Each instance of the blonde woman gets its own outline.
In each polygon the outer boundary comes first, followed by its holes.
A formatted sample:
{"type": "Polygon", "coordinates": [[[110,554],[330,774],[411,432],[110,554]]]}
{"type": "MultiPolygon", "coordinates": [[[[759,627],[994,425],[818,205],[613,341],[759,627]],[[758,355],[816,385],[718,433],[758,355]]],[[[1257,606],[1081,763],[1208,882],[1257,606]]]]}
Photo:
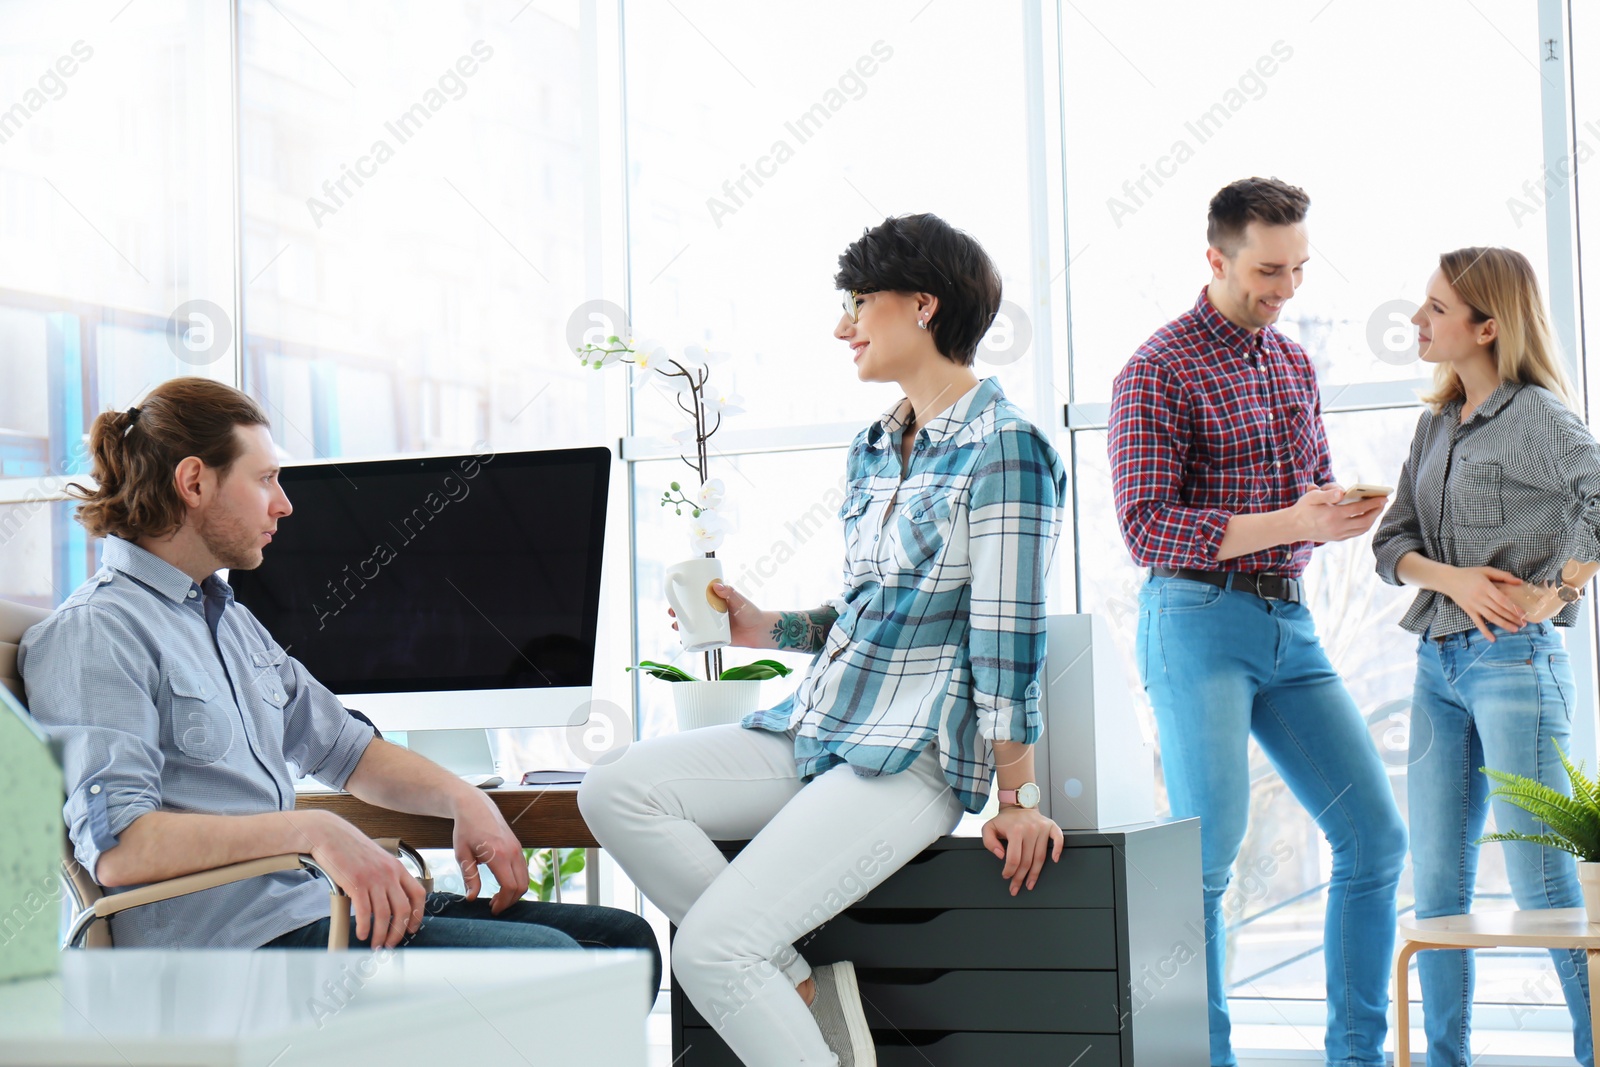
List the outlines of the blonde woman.
{"type": "MultiPolygon", "coordinates": [[[[1488,784],[1482,766],[1518,773],[1565,792],[1568,786],[1556,750],[1568,747],[1575,687],[1560,631],[1577,619],[1576,589],[1562,580],[1569,559],[1600,560],[1600,455],[1555,347],[1533,270],[1525,256],[1506,248],[1467,248],[1442,255],[1416,316],[1422,360],[1435,364],[1435,378],[1391,507],[1373,540],[1378,572],[1388,583],[1420,588],[1401,626],[1421,636],[1412,711],[1408,801],[1417,917],[1465,913],[1471,910],[1480,837],[1486,825],[1488,784]]],[[[1470,952],[1431,951],[1418,956],[1430,1067],[1469,1064],[1473,963],[1470,952]]],[[[1506,845],[1506,867],[1517,906],[1524,909],[1582,906],[1573,857],[1554,849],[1521,843],[1506,845]]],[[[1584,954],[1557,950],[1552,953],[1574,1025],[1576,1058],[1593,1067],[1584,954]]],[[[1531,815],[1496,801],[1498,829],[1539,832],[1531,815]]]]}

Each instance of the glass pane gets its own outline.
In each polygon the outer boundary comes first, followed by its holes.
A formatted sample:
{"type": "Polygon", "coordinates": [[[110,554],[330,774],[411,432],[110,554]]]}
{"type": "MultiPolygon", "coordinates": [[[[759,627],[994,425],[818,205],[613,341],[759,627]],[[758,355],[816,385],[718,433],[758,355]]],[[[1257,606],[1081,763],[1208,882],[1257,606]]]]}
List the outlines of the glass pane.
{"type": "Polygon", "coordinates": [[[1506,244],[1525,253],[1542,273],[1546,259],[1545,234],[1535,199],[1542,170],[1536,5],[1514,0],[1488,0],[1446,17],[1438,5],[1351,0],[1320,6],[1308,27],[1306,7],[1251,0],[1225,21],[1201,4],[1163,8],[1161,34],[1151,35],[1145,6],[1099,0],[1062,8],[1067,193],[1075,402],[1106,401],[1115,372],[1154,330],[1192,305],[1210,274],[1203,258],[1207,203],[1220,186],[1251,174],[1276,176],[1304,188],[1313,200],[1307,226],[1312,248],[1303,286],[1279,324],[1304,345],[1318,367],[1327,403],[1337,396],[1328,384],[1425,377],[1390,318],[1391,301],[1419,301],[1440,252],[1470,244],[1506,244]],[[1494,150],[1475,151],[1492,128],[1494,150]]]}
{"type": "MultiPolygon", "coordinates": [[[[718,553],[726,581],[765,610],[810,608],[840,594],[843,559],[843,528],[838,516],[845,482],[845,449],[828,449],[714,459],[711,474],[723,480],[728,494],[719,512],[731,529],[718,553]]],[[[704,656],[683,652],[667,614],[668,606],[661,589],[665,567],[696,556],[687,534],[688,512],[681,518],[659,503],[670,481],[695,477],[683,462],[676,460],[636,463],[638,642],[640,658],[673,663],[699,678],[704,675],[704,656]]],[[[637,684],[642,738],[677,730],[669,683],[645,676],[637,684]]],[[[763,658],[777,658],[799,671],[809,663],[810,655],[738,648],[724,650],[724,668],[763,658]]],[[[763,682],[763,706],[772,706],[794,689],[799,677],[763,682]]]]}
{"type": "MultiPolygon", "coordinates": [[[[1600,266],[1600,228],[1593,219],[1600,201],[1600,178],[1592,161],[1600,156],[1600,8],[1593,5],[1573,5],[1571,11],[1573,85],[1576,149],[1572,159],[1589,165],[1576,167],[1580,233],[1579,237],[1580,265],[1584,306],[1580,312],[1585,335],[1583,350],[1589,355],[1600,356],[1600,266]]],[[[1590,370],[1587,382],[1592,393],[1596,385],[1590,370]]]]}
{"type": "Polygon", "coordinates": [[[599,257],[594,148],[603,132],[584,116],[594,61],[583,45],[576,2],[530,4],[509,28],[501,12],[415,2],[382,10],[299,1],[244,0],[240,6],[240,110],[247,389],[267,403],[278,441],[294,459],[467,449],[484,440],[501,449],[595,444],[607,440],[604,380],[580,366],[567,336],[599,257]]]}
{"type": "MultiPolygon", "coordinates": [[[[1251,820],[1225,908],[1231,925],[1228,978],[1231,995],[1316,999],[1324,997],[1323,919],[1332,860],[1320,832],[1252,742],[1251,820]]],[[[1375,573],[1370,534],[1358,540],[1319,548],[1305,577],[1320,640],[1367,721],[1402,811],[1406,813],[1406,773],[1411,696],[1416,664],[1416,639],[1397,626],[1414,592],[1386,585],[1375,573]]],[[[1146,575],[1132,563],[1116,523],[1104,433],[1086,431],[1075,434],[1080,517],[1078,573],[1084,611],[1101,614],[1110,623],[1143,727],[1155,734],[1155,727],[1133,657],[1138,612],[1137,593],[1146,575]]],[[[1395,484],[1421,409],[1410,408],[1334,415],[1326,419],[1337,478],[1395,484]]],[[[1546,955],[1512,955],[1478,967],[1478,1001],[1560,1002],[1559,987],[1546,955]]],[[[1512,907],[1501,848],[1489,845],[1480,851],[1477,910],[1494,910],[1512,907]]],[[[1400,885],[1400,909],[1407,912],[1412,904],[1409,865],[1400,885]]],[[[1164,787],[1158,785],[1158,809],[1168,811],[1164,787]]]]}
{"type": "MultiPolygon", "coordinates": [[[[42,496],[87,469],[82,435],[100,410],[129,407],[148,389],[171,376],[202,373],[231,381],[234,371],[230,37],[228,6],[152,0],[123,8],[102,21],[87,25],[76,7],[0,0],[0,39],[7,45],[3,97],[12,105],[0,113],[0,366],[0,477],[44,478],[42,496]]],[[[31,498],[0,511],[0,595],[53,605],[85,579],[94,557],[65,505],[46,506],[31,498]]]]}
{"type": "MultiPolygon", "coordinates": [[[[701,344],[734,354],[730,384],[767,425],[869,421],[900,397],[892,384],[860,388],[845,345],[832,337],[841,306],[831,281],[843,248],[885,217],[930,210],[975,236],[995,260],[1016,313],[998,321],[976,367],[981,376],[998,374],[1011,398],[1040,419],[1032,382],[1037,359],[1049,359],[1046,327],[1022,311],[1045,299],[1030,275],[1039,252],[1031,245],[1024,56],[1022,5],[931,5],[908,26],[906,11],[834,0],[809,5],[774,31],[732,0],[693,4],[625,4],[633,313],[635,332],[670,345],[701,344]]],[[[668,416],[641,409],[639,433],[678,429],[668,416]]]]}

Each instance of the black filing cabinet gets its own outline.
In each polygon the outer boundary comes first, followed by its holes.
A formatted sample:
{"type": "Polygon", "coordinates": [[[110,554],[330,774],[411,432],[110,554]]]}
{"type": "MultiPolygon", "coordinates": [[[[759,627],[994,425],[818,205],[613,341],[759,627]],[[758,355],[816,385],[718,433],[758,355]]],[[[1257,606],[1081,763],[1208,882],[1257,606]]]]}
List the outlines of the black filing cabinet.
{"type": "MultiPolygon", "coordinates": [[[[976,837],[948,837],[936,842],[871,893],[795,945],[813,966],[848,959],[855,964],[881,1067],[990,1067],[995,1064],[1059,1067],[1194,1067],[1208,1063],[1205,968],[1198,821],[1187,819],[1094,831],[1068,831],[1061,862],[1047,864],[1034,890],[1011,897],[998,860],[976,837]]],[[[738,1060],[674,984],[672,992],[673,1061],[676,1067],[740,1067],[738,1060]]],[[[742,846],[726,844],[730,857],[742,846]]]]}

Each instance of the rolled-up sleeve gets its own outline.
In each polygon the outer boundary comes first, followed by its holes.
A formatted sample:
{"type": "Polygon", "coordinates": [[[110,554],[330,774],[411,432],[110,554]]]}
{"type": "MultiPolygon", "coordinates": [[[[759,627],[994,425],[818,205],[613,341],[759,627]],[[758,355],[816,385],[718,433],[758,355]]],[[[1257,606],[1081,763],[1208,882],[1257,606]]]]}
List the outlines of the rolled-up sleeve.
{"type": "Polygon", "coordinates": [[[1139,566],[1214,567],[1232,513],[1219,509],[1187,506],[1181,498],[1191,428],[1183,391],[1170,374],[1146,358],[1135,356],[1116,378],[1109,420],[1108,447],[1117,520],[1130,554],[1139,566]]]}
{"type": "Polygon", "coordinates": [[[1415,474],[1422,452],[1426,426],[1434,417],[1430,411],[1424,409],[1413,437],[1410,453],[1401,470],[1397,483],[1393,501],[1389,506],[1374,536],[1372,545],[1378,575],[1388,584],[1399,586],[1403,584],[1397,572],[1399,561],[1410,552],[1427,553],[1416,506],[1415,489],[1415,474]]]}
{"type": "MultiPolygon", "coordinates": [[[[1600,561],[1600,447],[1588,430],[1576,416],[1563,420],[1564,433],[1560,436],[1560,450],[1557,460],[1560,474],[1572,494],[1574,511],[1574,546],[1570,555],[1581,562],[1600,561]]],[[[1554,562],[1554,573],[1548,576],[1552,581],[1565,563],[1563,559],[1554,562]]]]}
{"type": "Polygon", "coordinates": [[[334,694],[319,682],[295,659],[285,656],[278,670],[286,692],[284,748],[285,757],[303,772],[335,790],[343,788],[374,736],[373,728],[349,714],[334,694]]]}
{"type": "Polygon", "coordinates": [[[1059,533],[1066,485],[1064,468],[1057,453],[1030,425],[1003,428],[985,447],[975,472],[969,505],[969,535],[971,570],[970,655],[979,734],[988,741],[1036,742],[1041,732],[1039,675],[1043,667],[1046,646],[1045,619],[1048,573],[1059,533]]]}
{"type": "Polygon", "coordinates": [[[154,698],[158,683],[158,665],[137,639],[112,615],[86,604],[64,609],[27,631],[20,648],[19,661],[31,714],[61,755],[67,796],[63,812],[77,860],[94,878],[101,855],[117,846],[120,834],[143,814],[160,809],[163,758],[159,745],[159,717],[154,698]]]}

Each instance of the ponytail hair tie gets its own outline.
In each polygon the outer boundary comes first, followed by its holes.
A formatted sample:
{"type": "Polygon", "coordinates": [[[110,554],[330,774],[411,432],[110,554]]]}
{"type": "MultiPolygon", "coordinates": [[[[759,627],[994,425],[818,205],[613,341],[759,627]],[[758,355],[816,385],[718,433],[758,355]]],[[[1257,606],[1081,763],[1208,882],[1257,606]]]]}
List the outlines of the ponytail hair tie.
{"type": "Polygon", "coordinates": [[[124,431],[124,438],[131,431],[141,415],[141,409],[137,406],[133,406],[128,409],[126,413],[128,423],[124,431]]]}

